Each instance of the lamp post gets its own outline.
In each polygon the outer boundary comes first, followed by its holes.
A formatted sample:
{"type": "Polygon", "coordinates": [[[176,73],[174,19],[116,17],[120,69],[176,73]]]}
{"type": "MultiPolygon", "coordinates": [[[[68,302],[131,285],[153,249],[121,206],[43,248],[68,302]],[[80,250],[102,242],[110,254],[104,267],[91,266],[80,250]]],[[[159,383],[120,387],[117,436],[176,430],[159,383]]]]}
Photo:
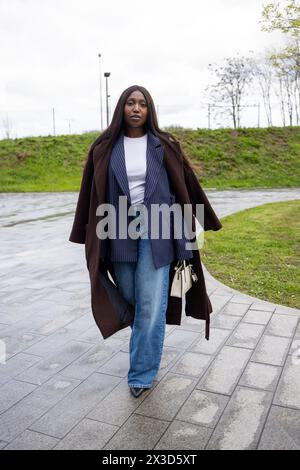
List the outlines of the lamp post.
{"type": "Polygon", "coordinates": [[[53,106],[52,110],[53,124],[53,133],[54,137],[56,135],[55,130],[55,109],[53,106]]]}
{"type": "Polygon", "coordinates": [[[101,64],[101,55],[102,54],[98,53],[99,61],[99,71],[100,89],[100,107],[101,125],[101,133],[103,130],[103,119],[102,102],[102,81],[101,64]]]}
{"type": "Polygon", "coordinates": [[[108,101],[109,96],[108,93],[108,78],[110,75],[110,73],[105,71],[104,76],[106,79],[106,106],[107,122],[107,128],[109,125],[109,118],[108,101]]]}

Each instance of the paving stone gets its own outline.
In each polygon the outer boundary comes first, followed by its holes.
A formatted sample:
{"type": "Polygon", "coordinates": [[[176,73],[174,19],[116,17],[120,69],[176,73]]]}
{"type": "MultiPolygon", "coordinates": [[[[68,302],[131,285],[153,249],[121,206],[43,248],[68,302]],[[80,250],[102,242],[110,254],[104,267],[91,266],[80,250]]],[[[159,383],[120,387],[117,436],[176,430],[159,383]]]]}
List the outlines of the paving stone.
{"type": "Polygon", "coordinates": [[[296,315],[299,319],[300,315],[300,311],[299,309],[283,306],[281,306],[277,305],[275,309],[275,313],[281,314],[296,315]]]}
{"type": "Polygon", "coordinates": [[[161,361],[159,370],[155,378],[156,381],[160,381],[167,373],[178,360],[184,353],[184,351],[169,347],[164,346],[161,361]]]}
{"type": "Polygon", "coordinates": [[[110,359],[112,358],[115,353],[119,350],[122,344],[122,340],[117,340],[113,338],[109,338],[109,341],[103,342],[94,346],[89,343],[84,343],[89,346],[87,352],[74,361],[63,369],[63,375],[69,377],[84,379],[94,372],[96,371],[110,359]]]}
{"type": "Polygon", "coordinates": [[[208,444],[206,449],[213,450],[247,450],[256,449],[261,431],[271,404],[272,393],[264,391],[251,389],[247,388],[237,387],[228,404],[225,411],[216,427],[208,444]]]}
{"type": "Polygon", "coordinates": [[[254,349],[258,342],[263,332],[265,327],[262,325],[244,323],[240,323],[228,340],[226,344],[231,346],[248,348],[250,349],[254,349]]]}
{"type": "Polygon", "coordinates": [[[172,420],[195,386],[196,385],[196,381],[188,377],[181,376],[170,373],[168,373],[164,378],[145,399],[140,405],[136,412],[151,417],[164,420],[172,420]]]}
{"type": "Polygon", "coordinates": [[[272,406],[258,446],[258,450],[300,450],[300,429],[299,425],[300,421],[300,411],[276,406],[272,406]]]}
{"type": "Polygon", "coordinates": [[[269,321],[273,314],[272,312],[268,312],[255,310],[249,309],[243,319],[243,322],[259,324],[266,325],[269,321]]]}
{"type": "MultiPolygon", "coordinates": [[[[37,315],[32,315],[28,317],[27,315],[22,316],[22,319],[19,320],[12,325],[9,325],[6,329],[2,330],[2,336],[12,337],[12,338],[16,336],[20,336],[24,333],[38,335],[37,330],[41,328],[45,323],[49,322],[50,318],[49,314],[49,318],[39,314],[35,314],[37,315]]],[[[41,337],[45,336],[40,333],[41,337]]],[[[20,311],[23,308],[20,306],[20,311]]]]}
{"type": "Polygon", "coordinates": [[[293,336],[299,319],[295,316],[290,316],[282,314],[274,314],[270,322],[267,327],[266,334],[273,335],[292,337],[293,336]]]}
{"type": "MultiPolygon", "coordinates": [[[[16,286],[18,288],[22,288],[26,282],[28,280],[26,276],[20,276],[16,275],[12,276],[7,275],[4,279],[1,279],[1,291],[10,292],[12,292],[16,290],[16,286]]],[[[31,287],[33,287],[32,283],[31,282],[31,287]]]]}
{"type": "Polygon", "coordinates": [[[110,424],[102,423],[88,419],[84,419],[67,434],[68,435],[56,445],[55,450],[100,450],[118,430],[119,428],[110,424]]]}
{"type": "Polygon", "coordinates": [[[253,362],[260,362],[269,364],[274,365],[283,366],[289,347],[290,343],[290,339],[286,338],[273,336],[264,334],[259,342],[252,358],[253,362]]]}
{"type": "Polygon", "coordinates": [[[198,383],[196,387],[198,389],[210,391],[227,395],[231,394],[240,377],[251,354],[251,350],[241,348],[237,348],[228,346],[224,346],[220,353],[219,353],[202,378],[198,383]]]}
{"type": "Polygon", "coordinates": [[[23,311],[22,307],[22,303],[7,304],[3,304],[0,300],[0,315],[1,323],[4,323],[8,325],[12,325],[21,320],[20,319],[20,318],[25,319],[25,317],[28,317],[32,315],[32,312],[28,310],[24,309],[23,311]]]}
{"type": "Polygon", "coordinates": [[[72,292],[64,291],[60,289],[56,288],[46,287],[48,288],[36,290],[32,289],[32,295],[28,291],[26,294],[26,298],[30,301],[37,301],[41,299],[46,299],[54,303],[81,308],[88,308],[90,300],[88,295],[84,296],[79,292],[72,292]]]}
{"type": "Polygon", "coordinates": [[[35,390],[12,407],[0,415],[0,439],[9,442],[26,429],[77,386],[79,381],[71,379],[65,379],[57,374],[57,375],[41,386],[36,388],[35,390]]]}
{"type": "Polygon", "coordinates": [[[55,355],[41,360],[36,364],[29,368],[24,372],[17,376],[18,380],[20,380],[40,385],[48,380],[57,373],[63,370],[69,364],[82,355],[93,346],[91,344],[82,342],[71,341],[64,346],[64,347],[57,351],[55,355]]]}
{"type": "Polygon", "coordinates": [[[125,352],[129,354],[129,342],[123,342],[123,343],[120,347],[120,351],[123,352],[125,352]]]}
{"type": "Polygon", "coordinates": [[[85,314],[86,310],[63,305],[57,306],[52,302],[52,310],[47,309],[46,312],[42,311],[42,304],[36,313],[31,312],[31,317],[26,316],[21,320],[14,324],[14,329],[13,333],[15,334],[17,329],[24,328],[30,333],[46,336],[52,334],[60,328],[66,325],[73,325],[76,321],[80,320],[84,317],[86,323],[86,316],[85,314]]]}
{"type": "Polygon", "coordinates": [[[8,409],[28,395],[37,387],[33,385],[25,383],[12,379],[0,387],[0,413],[2,413],[8,409]]]}
{"type": "Polygon", "coordinates": [[[294,357],[294,361],[299,361],[300,364],[300,338],[296,338],[295,336],[295,338],[292,342],[289,351],[289,355],[291,355],[294,357]]]}
{"type": "Polygon", "coordinates": [[[155,387],[155,383],[151,389],[147,390],[137,398],[133,397],[130,391],[127,383],[127,379],[124,379],[91,410],[87,416],[88,418],[111,424],[118,426],[121,426],[138,407],[143,400],[151,393],[155,387]]]}
{"type": "Polygon", "coordinates": [[[165,337],[169,335],[170,333],[176,329],[177,329],[177,326],[176,325],[166,324],[165,327],[165,337]]]}
{"type": "Polygon", "coordinates": [[[59,440],[47,435],[34,432],[29,430],[26,430],[21,434],[9,444],[5,448],[5,450],[42,450],[53,449],[59,440]]]}
{"type": "Polygon", "coordinates": [[[216,394],[199,390],[194,390],[183,405],[176,417],[176,419],[203,426],[212,428],[216,425],[228,402],[229,398],[220,394],[216,394]]]}
{"type": "Polygon", "coordinates": [[[8,324],[1,323],[0,326],[0,335],[1,333],[1,332],[9,326],[8,324]]]}
{"type": "Polygon", "coordinates": [[[98,340],[100,339],[101,341],[102,337],[98,327],[95,325],[95,321],[89,310],[85,309],[87,308],[82,309],[78,309],[78,307],[75,307],[82,312],[88,312],[84,314],[83,314],[69,323],[68,322],[67,328],[78,331],[78,336],[74,339],[79,340],[79,336],[83,334],[91,328],[91,326],[96,326],[96,330],[98,333],[98,340]]]}
{"type": "Polygon", "coordinates": [[[78,331],[68,328],[61,328],[56,332],[49,336],[42,339],[37,343],[27,348],[26,349],[25,353],[35,355],[41,357],[48,357],[55,354],[57,350],[65,346],[67,342],[74,340],[78,335],[78,331]]]}
{"type": "Polygon", "coordinates": [[[271,304],[267,303],[258,302],[255,302],[251,305],[251,309],[254,310],[258,310],[274,312],[275,310],[275,306],[271,304]]]}
{"type": "Polygon", "coordinates": [[[190,352],[185,352],[182,356],[180,360],[172,367],[171,371],[175,373],[194,376],[199,378],[205,371],[211,361],[211,357],[207,355],[190,352]]]}
{"type": "MultiPolygon", "coordinates": [[[[85,309],[81,309],[76,308],[70,309],[58,315],[55,311],[55,318],[53,312],[52,317],[48,322],[44,320],[42,325],[35,328],[33,330],[36,334],[47,335],[51,334],[61,328],[70,324],[75,320],[83,316],[85,309]]],[[[55,308],[53,305],[53,309],[55,308]]]]}
{"type": "MultiPolygon", "coordinates": [[[[182,422],[183,421],[174,420],[170,425],[157,444],[154,448],[156,450],[203,450],[205,447],[210,437],[212,430],[204,427],[198,426],[194,424],[182,422]]],[[[187,457],[190,464],[194,461],[191,456],[187,457]]]]}
{"type": "Polygon", "coordinates": [[[231,302],[230,300],[222,310],[222,314],[226,315],[230,315],[234,316],[243,317],[247,311],[249,307],[249,304],[239,303],[231,302]]]}
{"type": "MultiPolygon", "coordinates": [[[[46,300],[39,300],[41,301],[19,304],[8,305],[2,306],[0,302],[0,319],[4,318],[8,320],[7,323],[12,324],[17,324],[15,323],[26,325],[27,320],[27,326],[31,327],[30,326],[31,320],[38,316],[46,318],[50,318],[54,310],[59,314],[64,312],[67,308],[71,308],[63,305],[54,305],[53,303],[46,300]],[[30,322],[28,321],[30,318],[30,322]]],[[[28,282],[32,281],[32,276],[28,277],[28,282]]]]}
{"type": "Polygon", "coordinates": [[[5,304],[16,303],[26,303],[27,300],[31,301],[29,299],[38,293],[32,289],[24,287],[22,288],[24,289],[17,290],[13,290],[15,291],[5,293],[1,298],[1,303],[5,304]]]}
{"type": "Polygon", "coordinates": [[[208,342],[203,334],[200,339],[194,343],[191,349],[192,352],[196,352],[206,354],[213,355],[217,353],[225,342],[228,337],[230,336],[231,332],[230,330],[219,329],[211,327],[210,330],[210,338],[208,342]]]}
{"type": "Polygon", "coordinates": [[[1,334],[1,340],[5,342],[6,354],[6,361],[14,355],[18,353],[26,351],[28,347],[40,341],[44,336],[29,333],[25,330],[17,334],[11,336],[7,336],[5,332],[3,337],[1,334]]]}
{"type": "MultiPolygon", "coordinates": [[[[99,329],[96,324],[94,324],[85,331],[79,335],[76,339],[76,340],[80,341],[84,341],[89,342],[95,344],[99,344],[99,329]]],[[[117,335],[114,335],[114,339],[117,339],[117,335]]]]}
{"type": "Polygon", "coordinates": [[[273,403],[279,405],[294,408],[300,409],[300,362],[299,357],[296,361],[292,356],[288,356],[288,358],[283,370],[275,395],[273,403]]]}
{"type": "Polygon", "coordinates": [[[119,352],[118,352],[109,360],[101,367],[98,370],[103,373],[113,375],[120,377],[124,377],[128,375],[127,374],[129,366],[129,357],[128,353],[125,353],[121,351],[119,352]]]}
{"type": "MultiPolygon", "coordinates": [[[[233,293],[234,295],[234,290],[229,287],[230,286],[222,285],[224,286],[215,287],[214,290],[214,294],[223,295],[223,296],[226,295],[231,294],[231,296],[230,300],[231,300],[233,293]]],[[[210,287],[214,287],[213,285],[210,287]]]]}
{"type": "MultiPolygon", "coordinates": [[[[127,327],[120,330],[113,335],[115,339],[119,339],[128,341],[130,340],[131,332],[132,331],[130,327],[127,327]]],[[[97,326],[95,324],[95,329],[97,329],[99,334],[99,330],[97,326]]]]}
{"type": "Polygon", "coordinates": [[[210,299],[213,309],[213,313],[212,311],[211,316],[220,312],[224,313],[223,312],[225,307],[226,310],[228,304],[229,304],[232,297],[232,294],[219,295],[214,293],[210,295],[210,299]]]}
{"type": "Polygon", "coordinates": [[[54,406],[29,428],[30,429],[47,434],[51,435],[58,438],[62,438],[77,424],[117,385],[120,380],[119,378],[98,373],[94,373],[89,377],[58,403],[54,406]]]}
{"type": "Polygon", "coordinates": [[[235,328],[240,321],[240,317],[236,316],[220,314],[219,313],[211,323],[211,327],[212,326],[216,328],[227,329],[231,330],[235,328]]]}
{"type": "Polygon", "coordinates": [[[299,338],[300,340],[300,319],[298,319],[298,325],[295,332],[295,338],[299,338]]]}
{"type": "Polygon", "coordinates": [[[175,329],[173,332],[168,335],[164,342],[165,346],[174,347],[174,348],[183,349],[187,349],[198,337],[199,339],[199,334],[198,332],[188,331],[180,329],[175,329]]]}
{"type": "Polygon", "coordinates": [[[0,375],[0,387],[1,387],[7,383],[8,382],[12,380],[12,377],[4,375],[2,375],[4,376],[0,375]]]}
{"type": "Polygon", "coordinates": [[[239,384],[242,385],[265,390],[274,391],[278,382],[282,369],[276,366],[258,363],[250,362],[247,366],[240,380],[239,384]]]}
{"type": "Polygon", "coordinates": [[[5,376],[14,377],[40,361],[41,359],[40,357],[25,353],[19,353],[7,360],[5,364],[0,364],[0,377],[5,376]]]}
{"type": "Polygon", "coordinates": [[[178,327],[176,327],[177,329],[191,331],[200,332],[204,331],[205,327],[205,322],[202,320],[196,319],[190,316],[184,316],[183,314],[181,325],[178,327]]]}
{"type": "Polygon", "coordinates": [[[242,303],[250,305],[253,303],[253,300],[249,297],[243,294],[234,294],[231,299],[231,302],[234,303],[242,303]]]}
{"type": "Polygon", "coordinates": [[[170,422],[159,419],[154,419],[150,417],[133,414],[112,438],[103,448],[106,450],[113,450],[132,449],[136,450],[143,449],[152,450],[168,426],[170,422]]]}

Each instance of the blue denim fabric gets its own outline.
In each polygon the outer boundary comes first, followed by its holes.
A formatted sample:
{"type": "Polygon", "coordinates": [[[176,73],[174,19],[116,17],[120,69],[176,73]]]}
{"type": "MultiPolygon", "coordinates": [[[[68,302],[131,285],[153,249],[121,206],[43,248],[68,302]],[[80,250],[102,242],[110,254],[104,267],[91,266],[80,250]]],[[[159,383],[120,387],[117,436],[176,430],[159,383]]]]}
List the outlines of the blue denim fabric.
{"type": "Polygon", "coordinates": [[[159,368],[164,344],[169,285],[169,274],[170,264],[161,267],[156,269],[153,262],[150,239],[146,238],[148,234],[142,223],[140,229],[140,236],[138,240],[138,261],[131,261],[113,262],[116,280],[119,290],[126,300],[135,306],[135,316],[132,328],[129,346],[130,360],[130,365],[128,373],[128,387],[150,388],[159,368]]]}

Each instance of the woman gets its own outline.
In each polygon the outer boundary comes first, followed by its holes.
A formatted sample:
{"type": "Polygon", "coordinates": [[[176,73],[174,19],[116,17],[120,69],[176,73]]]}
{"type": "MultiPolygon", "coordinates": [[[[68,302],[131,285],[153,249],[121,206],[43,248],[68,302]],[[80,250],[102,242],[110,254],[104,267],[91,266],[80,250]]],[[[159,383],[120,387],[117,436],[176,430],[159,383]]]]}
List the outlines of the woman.
{"type": "Polygon", "coordinates": [[[135,85],[124,90],[119,99],[110,125],[91,147],[84,172],[72,231],[69,240],[79,243],[85,243],[87,263],[91,278],[93,314],[104,338],[129,324],[132,328],[129,347],[130,363],[128,374],[128,386],[136,398],[145,390],[150,388],[159,369],[163,347],[166,323],[180,324],[181,306],[180,299],[170,298],[173,266],[178,260],[189,259],[196,262],[194,267],[199,279],[198,293],[193,286],[187,294],[187,315],[207,319],[206,339],[208,339],[209,314],[212,308],[206,293],[198,249],[192,249],[187,246],[185,235],[178,239],[174,238],[174,221],[172,217],[168,219],[169,237],[163,235],[163,222],[156,218],[156,224],[151,224],[153,207],[165,203],[168,207],[177,202],[204,203],[204,230],[219,230],[222,226],[210,205],[176,139],[159,128],[153,101],[148,91],[143,87],[135,85]],[[119,326],[111,326],[114,320],[104,312],[119,300],[112,294],[104,295],[103,288],[107,290],[107,280],[103,274],[99,283],[97,258],[109,271],[121,296],[134,311],[133,321],[119,326]],[[109,203],[115,210],[115,226],[106,233],[107,239],[103,237],[104,231],[97,230],[98,242],[93,234],[96,222],[95,215],[100,215],[96,205],[102,202],[109,203]],[[120,236],[121,221],[125,222],[126,233],[124,237],[120,236]],[[125,207],[119,204],[122,197],[126,199],[125,207]],[[167,149],[172,149],[172,162],[167,149]],[[201,313],[195,313],[196,304],[201,313]],[[99,301],[103,308],[99,312],[99,301]],[[139,211],[139,217],[132,218],[139,211]],[[133,212],[127,211],[131,207],[133,212]]]}

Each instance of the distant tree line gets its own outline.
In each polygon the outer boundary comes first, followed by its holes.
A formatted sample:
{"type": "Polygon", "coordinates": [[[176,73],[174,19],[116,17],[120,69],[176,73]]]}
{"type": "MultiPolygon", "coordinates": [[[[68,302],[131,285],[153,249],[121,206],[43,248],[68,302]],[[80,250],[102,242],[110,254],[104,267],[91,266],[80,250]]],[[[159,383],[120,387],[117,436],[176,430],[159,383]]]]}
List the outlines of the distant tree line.
{"type": "Polygon", "coordinates": [[[255,83],[258,87],[266,115],[268,126],[272,126],[272,101],[274,96],[279,104],[282,122],[283,126],[299,125],[300,115],[300,3],[295,0],[291,0],[284,5],[272,2],[264,6],[262,12],[262,17],[260,21],[262,30],[268,32],[279,31],[285,35],[286,43],[282,50],[269,49],[259,57],[240,57],[226,58],[223,65],[209,64],[209,68],[217,80],[215,83],[209,85],[205,90],[210,100],[214,116],[230,116],[234,128],[241,126],[241,113],[245,96],[250,93],[255,83]]]}

